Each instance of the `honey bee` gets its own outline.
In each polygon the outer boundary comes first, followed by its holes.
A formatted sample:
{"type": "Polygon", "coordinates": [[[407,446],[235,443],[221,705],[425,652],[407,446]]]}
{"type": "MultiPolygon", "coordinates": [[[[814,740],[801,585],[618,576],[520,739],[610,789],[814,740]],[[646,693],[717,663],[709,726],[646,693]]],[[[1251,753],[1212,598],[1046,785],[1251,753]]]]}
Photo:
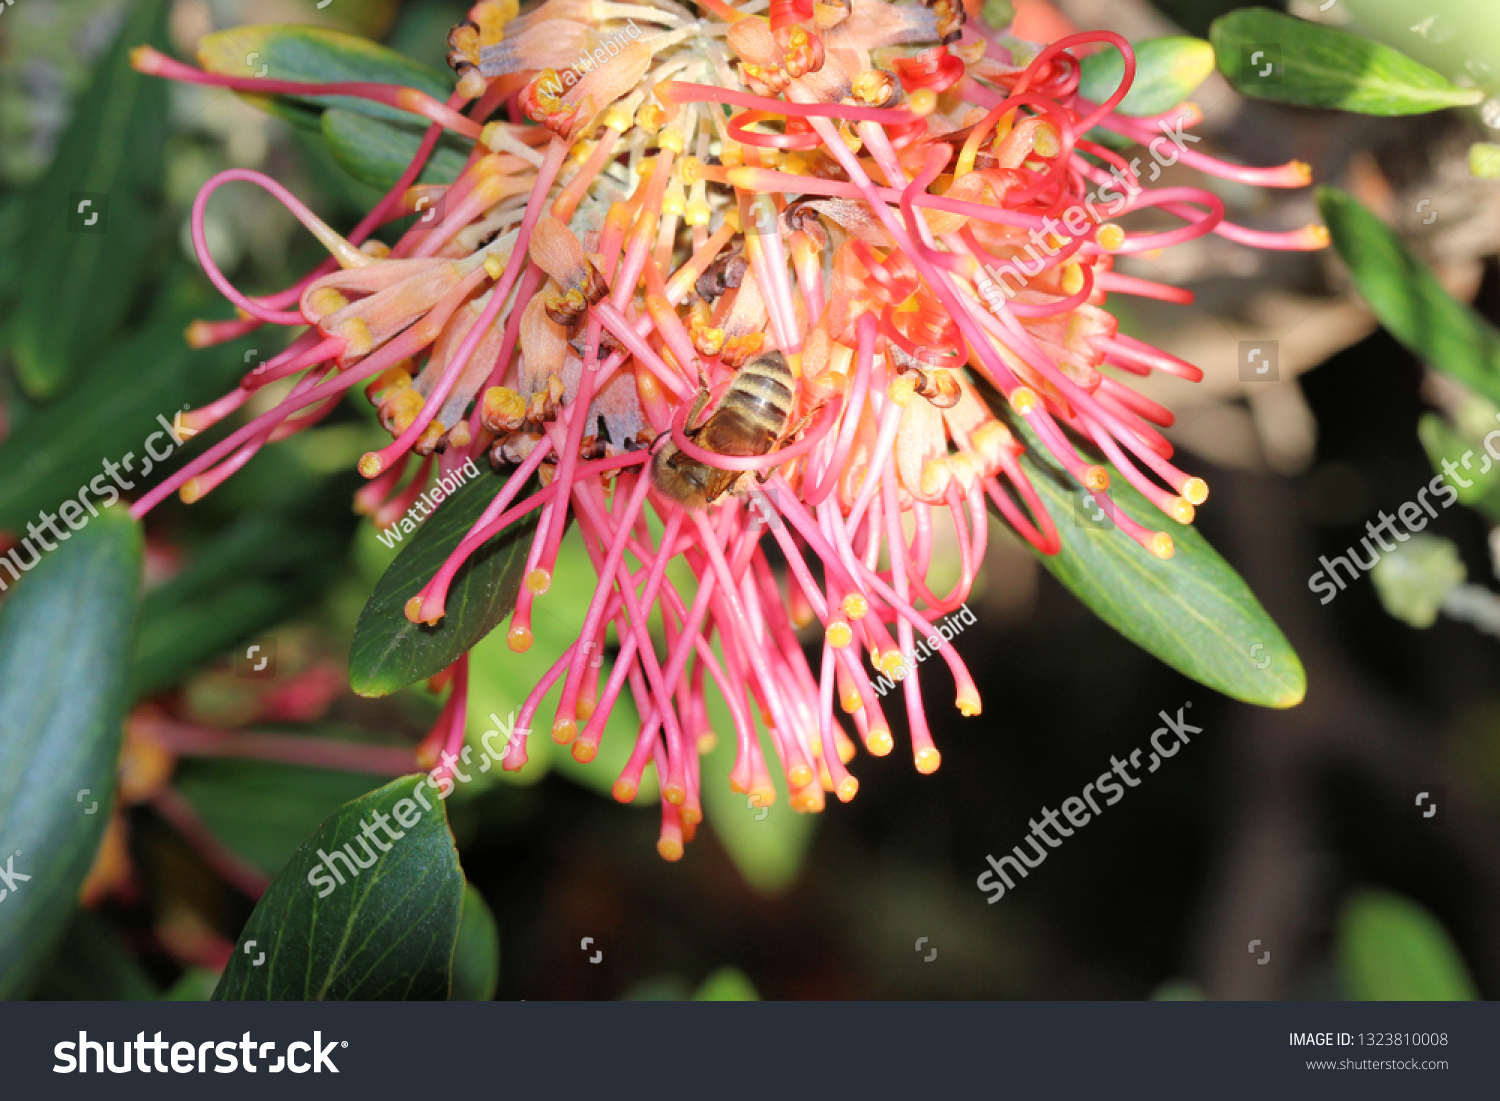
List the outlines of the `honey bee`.
{"type": "MultiPolygon", "coordinates": [[[[770,352],[754,358],[737,371],[729,387],[708,419],[700,427],[693,427],[709,402],[710,390],[700,374],[700,389],[686,422],[685,433],[699,448],[729,456],[756,456],[768,454],[799,434],[814,414],[810,413],[793,424],[797,401],[797,382],[784,356],[779,352],[770,352]]],[[[706,508],[734,487],[744,472],[720,469],[688,457],[668,438],[652,459],[651,474],[655,486],[665,496],[691,509],[706,508]]],[[[759,471],[756,477],[764,482],[769,471],[759,471]]]]}

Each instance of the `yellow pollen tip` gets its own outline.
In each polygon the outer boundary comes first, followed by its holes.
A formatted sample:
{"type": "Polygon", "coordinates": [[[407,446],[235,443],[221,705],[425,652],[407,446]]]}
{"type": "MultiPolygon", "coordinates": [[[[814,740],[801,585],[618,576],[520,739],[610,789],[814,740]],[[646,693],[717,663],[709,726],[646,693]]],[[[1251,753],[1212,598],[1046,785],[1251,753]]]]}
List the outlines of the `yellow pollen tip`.
{"type": "Polygon", "coordinates": [[[543,595],[549,590],[552,578],[550,571],[539,567],[528,572],[524,580],[525,585],[528,591],[536,595],[543,595]]]}
{"type": "Polygon", "coordinates": [[[410,622],[417,623],[422,623],[421,613],[423,598],[419,595],[411,598],[404,604],[404,615],[410,622]]]}
{"type": "Polygon", "coordinates": [[[1039,402],[1038,397],[1034,391],[1027,387],[1021,386],[1012,391],[1009,397],[1009,402],[1014,411],[1023,416],[1030,414],[1037,406],[1039,402]]]}
{"type": "Polygon", "coordinates": [[[1175,546],[1171,536],[1164,532],[1159,532],[1152,535],[1150,549],[1153,554],[1162,559],[1169,559],[1174,555],[1175,546]]]}
{"type": "Polygon", "coordinates": [[[894,747],[894,740],[890,732],[883,728],[877,728],[870,731],[866,740],[866,746],[873,756],[882,757],[888,755],[894,747]]]}
{"type": "Polygon", "coordinates": [[[798,764],[788,771],[788,781],[791,787],[799,789],[805,787],[813,781],[814,776],[811,768],[805,764],[798,764]]]}
{"type": "Polygon", "coordinates": [[[1108,252],[1115,252],[1124,245],[1126,238],[1125,231],[1118,225],[1111,222],[1100,226],[1096,235],[1096,240],[1100,248],[1108,252]]]}
{"type": "Polygon", "coordinates": [[[1193,477],[1184,482],[1180,489],[1181,494],[1189,502],[1195,506],[1202,505],[1207,499],[1209,492],[1209,488],[1206,482],[1201,478],[1193,477]]]}
{"type": "Polygon", "coordinates": [[[595,710],[595,701],[580,696],[577,702],[576,709],[579,719],[586,722],[591,717],[595,710]]]}
{"type": "Polygon", "coordinates": [[[530,649],[533,641],[532,631],[527,627],[516,625],[510,628],[507,635],[507,643],[512,652],[523,653],[530,649]]]}
{"type": "Polygon", "coordinates": [[[1098,493],[1108,489],[1110,482],[1108,471],[1102,466],[1094,465],[1087,468],[1084,473],[1084,485],[1093,493],[1098,493]]]}
{"type": "Polygon", "coordinates": [[[1327,247],[1331,242],[1331,234],[1326,226],[1318,224],[1310,224],[1305,229],[1308,239],[1319,247],[1327,247]]]}
{"type": "Polygon", "coordinates": [[[850,802],[857,793],[859,786],[858,780],[851,776],[845,778],[838,784],[836,792],[837,796],[841,802],[850,802]]]}
{"type": "Polygon", "coordinates": [[[841,606],[847,618],[853,620],[858,620],[862,618],[868,613],[869,605],[867,598],[861,593],[850,593],[844,597],[841,606]]]}
{"type": "Polygon", "coordinates": [[[553,740],[559,745],[567,745],[573,742],[578,736],[578,729],[576,721],[570,718],[563,717],[555,720],[551,731],[553,740]]]}
{"type": "Polygon", "coordinates": [[[498,281],[502,278],[505,268],[505,261],[495,254],[488,254],[483,262],[485,270],[492,280],[498,281]]]}
{"type": "Polygon", "coordinates": [[[825,637],[830,646],[836,649],[842,649],[848,646],[853,638],[853,633],[848,624],[842,621],[836,621],[828,625],[825,631],[825,637]]]}
{"type": "Polygon", "coordinates": [[[892,380],[887,389],[887,395],[892,402],[903,407],[909,403],[915,392],[916,380],[914,374],[902,373],[892,380]]]}
{"type": "Polygon", "coordinates": [[[581,763],[587,763],[593,760],[597,752],[597,744],[580,740],[572,744],[571,753],[574,759],[581,763]]]}
{"type": "Polygon", "coordinates": [[[915,757],[915,767],[921,774],[930,774],[936,771],[941,763],[941,756],[937,748],[928,746],[918,751],[915,757]]]}
{"type": "Polygon", "coordinates": [[[713,752],[717,745],[717,733],[712,730],[706,730],[697,735],[696,742],[697,748],[700,755],[706,755],[713,752]]]}
{"type": "Polygon", "coordinates": [[[195,477],[188,480],[179,490],[179,497],[186,504],[195,503],[202,495],[201,480],[195,477]]]}
{"type": "Polygon", "coordinates": [[[911,93],[907,100],[907,108],[917,115],[925,117],[933,113],[938,105],[938,96],[931,88],[921,88],[911,93]]]}
{"type": "Polygon", "coordinates": [[[973,717],[982,713],[982,703],[977,693],[970,691],[964,691],[959,693],[956,700],[956,707],[964,717],[973,717]]]}
{"type": "Polygon", "coordinates": [[[843,710],[847,713],[852,714],[857,712],[863,708],[863,702],[861,696],[857,691],[851,691],[848,693],[841,695],[840,703],[843,710]]]}
{"type": "Polygon", "coordinates": [[[1172,500],[1169,510],[1169,515],[1180,523],[1187,524],[1192,523],[1196,511],[1193,505],[1184,498],[1178,497],[1172,500]]]}
{"type": "Polygon", "coordinates": [[[616,780],[612,787],[612,795],[618,802],[625,803],[633,802],[638,793],[638,786],[633,782],[627,779],[622,778],[616,780]]]}
{"type": "Polygon", "coordinates": [[[1293,173],[1300,177],[1304,183],[1310,183],[1313,178],[1313,173],[1311,165],[1305,162],[1299,160],[1295,160],[1289,163],[1289,167],[1293,173]]]}
{"type": "Polygon", "coordinates": [[[685,789],[679,784],[668,783],[663,789],[663,796],[667,802],[675,806],[680,806],[684,804],[686,796],[685,789]]]}
{"type": "Polygon", "coordinates": [[[682,842],[675,838],[660,838],[657,844],[658,853],[664,859],[670,862],[675,862],[681,859],[684,851],[682,842]]]}
{"type": "Polygon", "coordinates": [[[360,474],[367,479],[373,479],[382,473],[384,469],[384,463],[379,453],[365,453],[359,461],[358,466],[360,474]]]}

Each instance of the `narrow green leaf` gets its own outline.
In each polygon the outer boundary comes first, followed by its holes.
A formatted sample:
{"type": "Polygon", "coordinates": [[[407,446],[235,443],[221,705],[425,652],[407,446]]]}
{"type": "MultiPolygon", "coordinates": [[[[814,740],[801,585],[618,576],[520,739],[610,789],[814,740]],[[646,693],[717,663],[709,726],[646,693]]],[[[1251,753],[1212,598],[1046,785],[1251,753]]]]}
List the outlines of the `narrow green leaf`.
{"type": "Polygon", "coordinates": [[[0,528],[19,532],[45,508],[54,510],[65,499],[77,496],[93,483],[87,497],[99,504],[112,500],[105,488],[113,485],[115,494],[140,491],[147,439],[158,453],[171,442],[156,417],[168,421],[188,403],[197,404],[219,395],[244,371],[244,342],[195,353],[182,338],[185,326],[211,300],[201,290],[207,283],[189,285],[185,280],[170,280],[160,307],[147,325],[103,353],[66,396],[32,412],[0,447],[0,528]],[[115,464],[118,482],[108,476],[106,463],[115,464]]]}
{"type": "Polygon", "coordinates": [[[1344,31],[1259,8],[1244,8],[1221,17],[1209,29],[1220,71],[1239,91],[1252,97],[1299,106],[1336,109],[1372,115],[1406,115],[1476,104],[1485,98],[1483,90],[1456,86],[1440,74],[1383,45],[1344,31]]]}
{"type": "Polygon", "coordinates": [[[499,930],[493,915],[480,893],[471,885],[464,890],[461,920],[454,952],[451,1000],[488,1001],[493,999],[498,983],[500,964],[499,930]]]}
{"type": "MultiPolygon", "coordinates": [[[[68,535],[17,584],[0,564],[0,582],[9,588],[0,617],[0,743],[0,866],[16,881],[0,897],[0,999],[20,994],[35,976],[65,929],[109,818],[126,703],[125,681],[142,561],[142,531],[121,509],[109,509],[68,535]]],[[[16,548],[23,563],[30,556],[16,548]]]]}
{"type": "Polygon", "coordinates": [[[1415,354],[1492,401],[1500,404],[1500,331],[1473,310],[1447,293],[1427,266],[1417,259],[1380,219],[1347,193],[1327,187],[1318,189],[1317,200],[1337,251],[1351,270],[1358,291],[1386,329],[1415,354]]]}
{"type": "Polygon", "coordinates": [[[214,994],[214,1000],[419,1000],[447,998],[450,990],[452,957],[460,923],[464,883],[446,817],[446,808],[425,775],[405,776],[338,809],[299,849],[263,895],[240,936],[235,951],[214,994]],[[371,865],[358,870],[350,854],[371,865]],[[345,882],[336,882],[330,865],[345,882]]]}
{"type": "Polygon", "coordinates": [[[1169,528],[1176,550],[1171,560],[1158,560],[1111,524],[1090,524],[1089,503],[1053,457],[1043,453],[1027,427],[1016,425],[1030,446],[1021,461],[1043,503],[1053,517],[1063,543],[1058,555],[1037,555],[1051,573],[1111,627],[1181,673],[1236,700],[1283,709],[1301,702],[1306,688],[1305,673],[1293,649],[1243,581],[1194,528],[1169,521],[1116,471],[1112,471],[1109,493],[1117,508],[1148,529],[1169,528]]]}
{"type": "Polygon", "coordinates": [[[514,608],[536,519],[535,512],[489,541],[458,570],[448,592],[445,617],[435,626],[417,625],[405,618],[404,606],[433,576],[501,489],[504,481],[486,471],[466,482],[411,534],[404,536],[409,542],[378,583],[357,624],[349,660],[352,689],[362,696],[383,696],[424,679],[444,669],[502,622],[514,608]]]}
{"type": "Polygon", "coordinates": [[[26,230],[18,248],[22,258],[19,297],[10,335],[17,377],[27,394],[42,399],[54,397],[106,342],[133,302],[157,225],[167,132],[167,83],[137,73],[129,66],[129,48],[145,41],[166,49],[166,3],[162,0],[137,0],[112,49],[97,68],[92,85],[79,99],[51,167],[29,194],[25,219],[26,230]]]}
{"type": "MultiPolygon", "coordinates": [[[[425,127],[421,122],[387,121],[360,112],[331,108],[324,112],[321,123],[323,136],[335,161],[353,177],[384,192],[393,187],[410,164],[421,142],[425,127]]],[[[462,173],[467,155],[459,141],[445,137],[440,140],[417,182],[428,184],[450,184],[462,173]]]]}
{"type": "MultiPolygon", "coordinates": [[[[198,45],[198,60],[206,70],[227,76],[318,83],[366,82],[399,85],[420,90],[442,103],[452,93],[453,79],[359,36],[315,26],[291,24],[268,24],[238,27],[208,35],[198,45]]],[[[320,109],[333,106],[391,120],[410,121],[418,116],[370,100],[346,96],[276,97],[276,102],[320,109]]],[[[257,96],[245,97],[265,107],[269,103],[257,96]]]]}
{"type": "MultiPolygon", "coordinates": [[[[1187,98],[1214,69],[1214,47],[1204,40],[1187,36],[1168,36],[1132,43],[1136,58],[1136,73],[1131,89],[1116,109],[1119,113],[1134,116],[1151,116],[1163,114],[1187,98]]],[[[1124,75],[1124,60],[1118,50],[1106,48],[1081,59],[1079,94],[1096,103],[1102,103],[1115,93],[1124,75]]]]}
{"type": "Polygon", "coordinates": [[[1340,920],[1339,961],[1343,980],[1352,998],[1363,1000],[1400,1001],[1452,1001],[1477,999],[1476,989],[1459,952],[1440,923],[1429,911],[1407,898],[1384,891],[1366,890],[1354,894],[1345,905],[1340,920]]]}

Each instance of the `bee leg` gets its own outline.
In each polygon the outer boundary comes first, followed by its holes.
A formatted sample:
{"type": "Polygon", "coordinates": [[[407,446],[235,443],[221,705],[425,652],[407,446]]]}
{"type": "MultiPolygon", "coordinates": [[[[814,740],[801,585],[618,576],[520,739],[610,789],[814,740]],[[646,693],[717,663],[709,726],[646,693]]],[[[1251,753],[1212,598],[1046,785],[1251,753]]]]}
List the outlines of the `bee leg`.
{"type": "Polygon", "coordinates": [[[699,365],[698,372],[699,390],[684,426],[686,432],[691,434],[699,418],[710,400],[711,392],[709,381],[699,365]]]}
{"type": "MultiPolygon", "coordinates": [[[[820,413],[826,402],[823,402],[813,409],[788,428],[786,432],[779,438],[771,449],[773,453],[780,450],[795,440],[812,420],[820,413]]],[[[763,484],[769,479],[771,473],[776,468],[772,467],[756,471],[757,480],[763,484]]]]}

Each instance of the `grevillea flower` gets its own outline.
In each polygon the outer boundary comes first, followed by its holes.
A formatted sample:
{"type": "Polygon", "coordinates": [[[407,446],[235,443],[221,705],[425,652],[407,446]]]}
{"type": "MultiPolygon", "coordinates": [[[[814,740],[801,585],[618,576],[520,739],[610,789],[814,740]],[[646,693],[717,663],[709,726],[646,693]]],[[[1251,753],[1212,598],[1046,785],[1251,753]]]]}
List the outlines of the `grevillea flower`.
{"type": "MultiPolygon", "coordinates": [[[[283,353],[184,422],[200,432],[236,410],[267,382],[299,376],[284,398],[215,444],[134,504],[137,518],[175,490],[190,502],[210,491],[265,445],[314,424],[361,384],[394,439],[362,459],[358,507],[380,519],[400,515],[432,479],[483,457],[512,474],[469,533],[405,609],[412,622],[441,622],[454,573],[485,543],[533,512],[537,521],[507,639],[517,652],[531,646],[531,617],[552,586],[563,531],[575,521],[599,579],[581,631],[521,706],[517,727],[528,730],[544,696],[561,684],[551,736],[590,761],[619,694],[628,687],[643,721],[614,795],[633,801],[648,763],[661,780],[661,855],[676,860],[701,821],[699,752],[707,737],[709,681],[729,705],[738,748],[731,786],[770,804],[775,766],[802,812],[855,795],[855,738],[875,756],[892,751],[892,727],[871,678],[898,681],[917,770],[939,767],[917,676],[905,676],[919,639],[945,660],[961,713],[979,715],[981,695],[956,651],[932,625],[965,602],[985,552],[988,504],[1042,553],[1060,549],[1057,529],[1023,470],[1013,416],[1107,508],[1110,472],[1078,450],[1103,457],[1176,524],[1189,524],[1208,487],[1171,463],[1168,413],[1119,379],[1158,370],[1196,381],[1199,369],[1121,334],[1103,304],[1111,292],[1187,302],[1187,292],[1114,273],[1113,259],[1214,233],[1262,248],[1319,248],[1323,232],[1263,233],[1226,223],[1220,199],[1196,187],[1145,188],[1134,166],[1089,136],[1100,129],[1156,145],[1194,117],[1190,105],[1154,120],[1116,114],[1136,71],[1129,44],[1111,32],[1073,34],[1043,48],[988,29],[952,0],[917,7],[872,0],[697,0],[697,14],[672,1],[550,0],[520,15],[514,0],[482,0],[449,39],[459,84],[446,105],[405,87],[229,78],[138,50],[142,72],[249,92],[361,96],[430,120],[421,148],[395,187],[348,236],[340,236],[277,183],[253,171],[227,170],[206,183],[191,214],[201,264],[242,319],[194,326],[195,344],[225,341],[266,323],[300,330],[283,353]],[[252,300],[225,279],[205,246],[204,205],[229,181],[252,181],[279,198],[330,251],[330,260],[284,293],[252,300]],[[1125,77],[1102,104],[1080,97],[1077,48],[1120,50],[1125,77]],[[473,145],[464,170],[448,187],[413,186],[444,130],[473,145]],[[962,575],[946,594],[928,586],[936,526],[953,525],[962,575]],[[1151,206],[1181,223],[1167,231],[1129,232],[1114,219],[1151,206]],[[663,493],[660,466],[703,476],[723,492],[663,493]],[[734,386],[757,389],[761,422],[719,411],[734,386]],[[370,239],[375,228],[427,210],[392,246],[370,239]],[[796,633],[816,620],[823,638],[810,661],[796,633]],[[619,648],[603,684],[599,659],[612,624],[619,648]],[[696,582],[686,591],[666,571],[680,557],[696,582]],[[999,394],[1011,411],[998,418],[985,397],[999,394]]],[[[445,769],[464,742],[466,656],[442,675],[452,693],[419,759],[445,769]]],[[[1221,163],[1179,141],[1173,159],[1232,180],[1283,188],[1309,182],[1303,164],[1257,169],[1221,163]]],[[[1118,529],[1150,555],[1171,557],[1173,538],[1117,512],[1118,529]]],[[[525,737],[508,748],[505,769],[526,764],[525,737]]]]}

